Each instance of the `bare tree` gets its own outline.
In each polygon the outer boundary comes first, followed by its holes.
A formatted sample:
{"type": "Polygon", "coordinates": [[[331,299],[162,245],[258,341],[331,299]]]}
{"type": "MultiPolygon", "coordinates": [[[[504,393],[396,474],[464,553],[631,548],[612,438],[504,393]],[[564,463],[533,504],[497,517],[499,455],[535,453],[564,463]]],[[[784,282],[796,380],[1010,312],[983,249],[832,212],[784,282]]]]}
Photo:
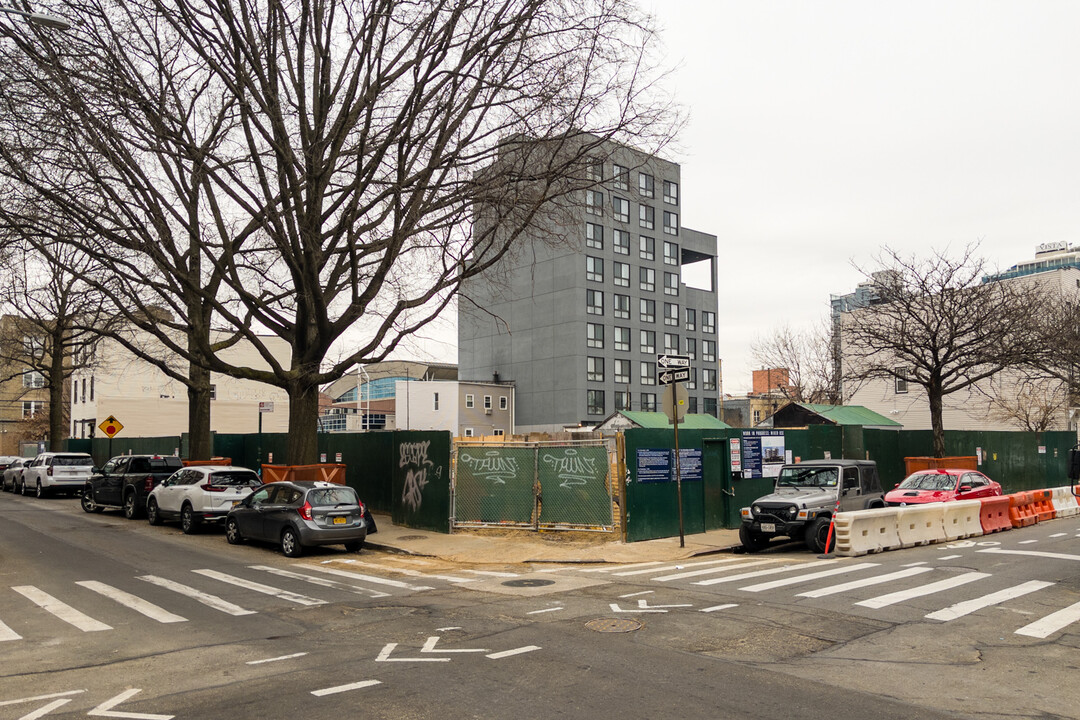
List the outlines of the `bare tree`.
{"type": "Polygon", "coordinates": [[[751,356],[755,362],[766,368],[782,368],[788,371],[788,384],[781,389],[785,396],[796,403],[818,403],[836,405],[842,402],[841,387],[833,358],[831,327],[827,321],[822,321],[813,326],[802,330],[793,330],[785,324],[751,345],[751,356]]]}
{"type": "Polygon", "coordinates": [[[842,324],[842,342],[846,380],[897,379],[924,389],[930,411],[935,457],[944,457],[943,397],[970,388],[1009,367],[1019,366],[1034,356],[1038,340],[1027,328],[1028,312],[1037,312],[1039,296],[1028,284],[1017,282],[982,282],[987,273],[986,262],[975,254],[978,245],[967,245],[957,258],[937,250],[929,258],[906,257],[886,247],[877,261],[886,272],[866,277],[874,279],[880,303],[845,314],[842,324]]]}
{"type": "Polygon", "coordinates": [[[1055,377],[1039,376],[1026,373],[1004,382],[991,382],[989,411],[992,418],[1030,432],[1040,432],[1059,428],[1063,417],[1068,412],[1071,396],[1069,386],[1055,377]]]}
{"type": "Polygon", "coordinates": [[[113,270],[104,287],[124,313],[195,367],[271,384],[287,390],[290,400],[290,462],[315,461],[318,388],[361,362],[379,361],[439,315],[464,281],[497,263],[525,229],[535,227],[559,202],[575,202],[593,182],[586,171],[615,139],[655,153],[671,136],[677,120],[667,100],[654,94],[652,21],[625,0],[239,0],[59,0],[52,11],[77,22],[78,32],[54,38],[35,31],[19,35],[0,29],[0,81],[20,112],[0,128],[0,171],[51,206],[53,220],[84,229],[88,252],[113,270]],[[268,369],[227,362],[214,340],[251,343],[268,369]],[[350,329],[359,336],[352,351],[327,364],[328,350],[350,329]],[[149,301],[173,309],[174,321],[142,322],[149,301]],[[266,332],[290,342],[291,358],[277,358],[261,337],[266,332]]]}

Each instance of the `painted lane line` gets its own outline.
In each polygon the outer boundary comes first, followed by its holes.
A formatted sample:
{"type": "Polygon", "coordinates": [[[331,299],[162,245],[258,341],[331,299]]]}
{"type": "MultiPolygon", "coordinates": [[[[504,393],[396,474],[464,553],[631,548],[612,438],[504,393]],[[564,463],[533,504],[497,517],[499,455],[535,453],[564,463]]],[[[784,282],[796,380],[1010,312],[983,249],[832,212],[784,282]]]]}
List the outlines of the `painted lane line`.
{"type": "Polygon", "coordinates": [[[759,592],[827,577],[879,566],[879,563],[862,563],[858,564],[835,568],[762,583],[743,587],[738,589],[748,592],[759,592]]]}
{"type": "Polygon", "coordinates": [[[435,658],[392,658],[390,656],[399,643],[387,643],[380,652],[375,661],[378,662],[449,662],[450,658],[441,657],[435,658]]]}
{"type": "Polygon", "coordinates": [[[65,699],[59,699],[47,704],[28,714],[22,716],[17,720],[37,720],[71,701],[70,697],[65,699]]]}
{"type": "Polygon", "coordinates": [[[928,565],[928,561],[921,561],[915,562],[905,564],[900,567],[918,567],[928,565]]]}
{"type": "Polygon", "coordinates": [[[113,708],[139,693],[142,689],[130,689],[102,703],[86,714],[92,716],[120,718],[126,718],[129,720],[171,720],[174,716],[170,715],[150,714],[116,711],[112,711],[113,708]]]}
{"type": "Polygon", "coordinates": [[[705,586],[737,581],[759,577],[795,571],[805,568],[810,568],[836,564],[838,560],[821,560],[812,562],[769,569],[737,574],[732,576],[697,581],[692,584],[705,586]]]}
{"type": "Polygon", "coordinates": [[[37,701],[42,700],[46,700],[80,694],[87,691],[84,689],[53,693],[5,701],[0,701],[0,707],[37,701]]]}
{"type": "Polygon", "coordinates": [[[464,570],[464,572],[485,576],[507,578],[518,577],[517,573],[491,571],[473,570],[464,570]]]}
{"type": "Polygon", "coordinates": [[[6,624],[0,621],[0,642],[18,640],[22,639],[22,637],[6,624]]]}
{"type": "Polygon", "coordinates": [[[749,567],[782,562],[782,559],[765,559],[753,561],[746,561],[739,559],[728,562],[737,562],[738,564],[730,565],[722,567],[715,567],[691,571],[658,577],[652,579],[658,582],[664,582],[730,571],[749,567]]]}
{"type": "Polygon", "coordinates": [[[1067,626],[1080,620],[1080,601],[1070,606],[1042,618],[1015,631],[1016,634],[1043,639],[1067,626]]]}
{"type": "Polygon", "coordinates": [[[435,589],[430,586],[421,586],[365,574],[331,568],[313,566],[309,569],[328,574],[386,586],[417,591],[430,590],[435,589]]]}
{"type": "Polygon", "coordinates": [[[149,618],[165,624],[183,622],[187,622],[187,618],[172,613],[152,603],[130,593],[97,581],[79,581],[75,584],[90,590],[115,601],[149,618]]]}
{"type": "Polygon", "coordinates": [[[249,610],[229,602],[217,596],[206,593],[186,585],[153,575],[139,576],[138,579],[145,581],[162,588],[167,589],[195,600],[211,608],[233,616],[240,616],[256,614],[256,611],[249,610]]]}
{"type": "Polygon", "coordinates": [[[665,609],[642,609],[638,608],[626,609],[622,609],[618,604],[612,603],[609,606],[613,612],[620,613],[666,613],[669,611],[665,609]]]}
{"type": "Polygon", "coordinates": [[[654,591],[648,590],[650,591],[645,591],[627,594],[619,596],[620,599],[622,599],[639,596],[640,595],[644,595],[653,593],[654,591]]]}
{"type": "Polygon", "coordinates": [[[970,600],[958,603],[938,611],[924,615],[928,619],[950,621],[981,609],[995,605],[1042,589],[1053,585],[1055,583],[1042,581],[1030,581],[1001,591],[970,600]]]}
{"type": "Polygon", "coordinates": [[[1049,538],[1053,538],[1064,537],[1068,534],[1064,532],[1060,532],[1062,533],[1056,533],[1049,535],[1049,538]]]}
{"type": "Polygon", "coordinates": [[[448,626],[450,627],[436,628],[437,632],[441,632],[455,630],[460,630],[463,628],[460,626],[448,626]]]}
{"type": "Polygon", "coordinates": [[[404,568],[395,568],[374,563],[369,563],[361,561],[356,561],[355,565],[374,568],[411,577],[430,578],[438,579],[456,583],[463,583],[476,582],[477,578],[465,578],[449,575],[444,575],[433,573],[424,573],[416,570],[404,568]]]}
{"type": "Polygon", "coordinates": [[[611,573],[615,576],[621,577],[638,575],[657,572],[665,572],[673,570],[681,570],[693,567],[700,567],[737,562],[739,558],[724,559],[698,562],[682,563],[660,567],[656,567],[611,573]]]}
{"type": "Polygon", "coordinates": [[[319,690],[311,691],[312,695],[319,697],[346,692],[359,689],[370,687],[381,684],[381,681],[375,680],[369,680],[319,690]]]}
{"type": "Polygon", "coordinates": [[[45,592],[33,586],[16,586],[11,588],[59,619],[85,632],[91,632],[111,630],[111,626],[93,619],[72,607],[62,602],[45,592]]]}
{"type": "Polygon", "coordinates": [[[955,554],[953,555],[943,556],[937,559],[940,561],[943,561],[957,559],[963,557],[963,554],[955,554]]]}
{"type": "Polygon", "coordinates": [[[645,599],[638,600],[639,609],[646,610],[662,608],[671,608],[692,607],[692,604],[665,604],[650,606],[645,599]]]}
{"type": "Polygon", "coordinates": [[[1017,550],[1008,550],[997,548],[988,548],[990,549],[979,550],[980,553],[1003,554],[1033,557],[1039,557],[1055,559],[1063,559],[1067,560],[1080,561],[1080,555],[1037,551],[1017,550]]]}
{"type": "Polygon", "coordinates": [[[528,615],[545,613],[564,610],[566,608],[559,606],[561,607],[556,607],[538,610],[528,612],[528,615]]]}
{"type": "Polygon", "coordinates": [[[305,606],[314,606],[326,604],[326,601],[301,595],[284,590],[213,570],[207,569],[199,569],[191,571],[197,574],[260,593],[305,606]]]}
{"type": "Polygon", "coordinates": [[[1020,541],[1016,544],[1020,545],[1027,544],[1033,544],[1038,542],[1038,540],[1032,539],[1028,540],[1020,541]]]}
{"type": "Polygon", "coordinates": [[[700,612],[708,613],[731,608],[738,607],[738,604],[729,603],[727,604],[718,605],[705,608],[700,610],[700,612]]]}
{"type": "Polygon", "coordinates": [[[913,588],[892,593],[855,603],[858,606],[873,608],[881,608],[908,600],[932,594],[957,587],[965,584],[990,577],[989,573],[969,572],[960,575],[913,588]]]}
{"type": "Polygon", "coordinates": [[[490,651],[487,649],[435,649],[440,639],[440,636],[429,636],[426,641],[420,652],[425,653],[465,653],[478,652],[485,653],[490,651]]]}
{"type": "Polygon", "coordinates": [[[817,598],[884,583],[917,575],[932,571],[932,568],[924,567],[914,567],[883,575],[851,581],[821,589],[799,593],[797,597],[817,598]]]}
{"type": "Polygon", "coordinates": [[[253,565],[248,568],[262,571],[282,577],[299,580],[323,587],[345,590],[356,594],[367,595],[373,598],[390,597],[388,593],[368,589],[350,585],[339,581],[303,574],[269,566],[253,565]]]}
{"type": "Polygon", "coordinates": [[[485,657],[492,659],[500,659],[541,649],[540,646],[531,645],[504,651],[489,654],[485,657]]]}
{"type": "Polygon", "coordinates": [[[246,664],[251,665],[256,665],[280,661],[302,657],[307,655],[307,652],[300,652],[293,654],[258,660],[251,661],[247,661],[246,664]]]}
{"type": "Polygon", "coordinates": [[[580,572],[600,572],[609,573],[618,571],[644,567],[649,566],[654,566],[663,564],[663,561],[650,561],[646,562],[623,565],[618,565],[611,567],[584,568],[580,569],[580,572]]]}

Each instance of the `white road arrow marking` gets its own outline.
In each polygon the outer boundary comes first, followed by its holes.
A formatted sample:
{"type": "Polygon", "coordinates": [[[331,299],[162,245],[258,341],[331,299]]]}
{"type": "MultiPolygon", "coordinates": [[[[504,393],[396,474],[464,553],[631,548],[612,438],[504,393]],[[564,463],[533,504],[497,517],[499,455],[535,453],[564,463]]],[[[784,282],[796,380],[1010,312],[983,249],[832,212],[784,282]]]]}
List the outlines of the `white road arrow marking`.
{"type": "Polygon", "coordinates": [[[451,658],[395,658],[389,657],[397,646],[397,643],[390,643],[385,645],[375,660],[377,662],[449,662],[451,658]]]}
{"type": "Polygon", "coordinates": [[[430,636],[425,643],[420,652],[425,653],[460,653],[479,652],[483,653],[490,652],[486,649],[435,649],[440,637],[438,636],[430,636]]]}
{"type": "Polygon", "coordinates": [[[669,612],[665,609],[622,609],[617,603],[611,603],[609,606],[613,612],[620,613],[640,613],[644,612],[659,613],[665,613],[669,612]]]}
{"type": "Polygon", "coordinates": [[[500,659],[537,650],[542,649],[538,646],[531,645],[504,651],[492,653],[485,656],[491,659],[500,659]]]}
{"type": "Polygon", "coordinates": [[[646,609],[671,608],[692,607],[692,604],[675,604],[659,605],[649,606],[646,600],[642,599],[638,601],[639,609],[646,610],[646,609]]]}
{"type": "Polygon", "coordinates": [[[136,713],[111,710],[115,707],[141,692],[141,689],[130,689],[102,703],[87,713],[90,716],[117,718],[124,718],[130,720],[170,720],[175,716],[171,715],[136,713]]]}
{"type": "Polygon", "coordinates": [[[5,701],[0,701],[0,707],[37,701],[40,700],[46,700],[80,694],[87,691],[84,689],[53,693],[5,701]]]}
{"type": "Polygon", "coordinates": [[[19,718],[19,720],[36,720],[50,713],[54,710],[70,702],[71,698],[66,698],[64,699],[59,699],[47,704],[36,710],[19,718]]]}

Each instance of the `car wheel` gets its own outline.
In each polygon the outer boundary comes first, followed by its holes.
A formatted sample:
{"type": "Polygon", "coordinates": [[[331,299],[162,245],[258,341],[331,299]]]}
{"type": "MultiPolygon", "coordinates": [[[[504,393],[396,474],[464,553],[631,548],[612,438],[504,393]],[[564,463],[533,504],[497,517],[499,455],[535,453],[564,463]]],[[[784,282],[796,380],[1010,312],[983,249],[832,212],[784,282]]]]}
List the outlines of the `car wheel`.
{"type": "Polygon", "coordinates": [[[136,496],[134,491],[129,491],[124,497],[122,508],[123,515],[128,519],[136,519],[139,515],[138,507],[136,501],[136,496]]]}
{"type": "Polygon", "coordinates": [[[148,499],[147,508],[147,518],[150,525],[156,526],[161,525],[163,521],[160,515],[158,504],[155,498],[152,497],[148,499]]]}
{"type": "Polygon", "coordinates": [[[831,519],[827,517],[818,517],[811,524],[806,532],[805,541],[808,548],[812,551],[818,553],[825,553],[830,552],[835,548],[836,540],[835,531],[829,543],[829,537],[831,519]],[[826,545],[827,541],[829,544],[827,549],[826,545]]]}
{"type": "Polygon", "coordinates": [[[85,513],[101,513],[105,509],[98,505],[97,505],[91,489],[87,488],[81,493],[80,504],[85,513]]]}
{"type": "Polygon", "coordinates": [[[759,533],[754,532],[744,525],[739,528],[739,537],[742,544],[747,552],[755,552],[763,549],[767,547],[769,543],[769,539],[759,533]]]}
{"type": "Polygon", "coordinates": [[[243,543],[243,537],[240,531],[237,521],[233,518],[229,518],[226,522],[225,534],[228,543],[235,545],[243,543]]]}
{"type": "Polygon", "coordinates": [[[356,540],[344,543],[345,550],[348,552],[353,553],[361,551],[364,544],[364,540],[356,540]]]}
{"type": "Polygon", "coordinates": [[[282,533],[280,541],[281,550],[285,556],[293,558],[302,556],[303,549],[295,532],[292,528],[286,528],[282,533]]]}
{"type": "Polygon", "coordinates": [[[186,534],[193,534],[197,532],[199,524],[199,520],[195,517],[193,509],[189,503],[186,503],[182,506],[180,519],[182,531],[186,534]]]}
{"type": "Polygon", "coordinates": [[[40,480],[37,480],[35,488],[35,498],[41,499],[45,497],[46,493],[45,489],[43,488],[40,480]]]}

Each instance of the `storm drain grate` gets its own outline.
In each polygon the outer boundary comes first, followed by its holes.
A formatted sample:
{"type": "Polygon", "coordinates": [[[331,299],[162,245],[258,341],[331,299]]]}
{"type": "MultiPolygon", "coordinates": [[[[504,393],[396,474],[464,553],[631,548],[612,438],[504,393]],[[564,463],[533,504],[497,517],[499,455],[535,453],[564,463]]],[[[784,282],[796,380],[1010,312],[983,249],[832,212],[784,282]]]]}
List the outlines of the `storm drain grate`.
{"type": "Polygon", "coordinates": [[[642,623],[636,620],[607,618],[598,618],[585,623],[585,627],[595,632],[616,633],[622,633],[636,631],[642,627],[642,623]]]}
{"type": "Polygon", "coordinates": [[[510,587],[540,587],[554,584],[555,581],[546,579],[537,579],[521,579],[505,581],[501,584],[510,587]]]}

